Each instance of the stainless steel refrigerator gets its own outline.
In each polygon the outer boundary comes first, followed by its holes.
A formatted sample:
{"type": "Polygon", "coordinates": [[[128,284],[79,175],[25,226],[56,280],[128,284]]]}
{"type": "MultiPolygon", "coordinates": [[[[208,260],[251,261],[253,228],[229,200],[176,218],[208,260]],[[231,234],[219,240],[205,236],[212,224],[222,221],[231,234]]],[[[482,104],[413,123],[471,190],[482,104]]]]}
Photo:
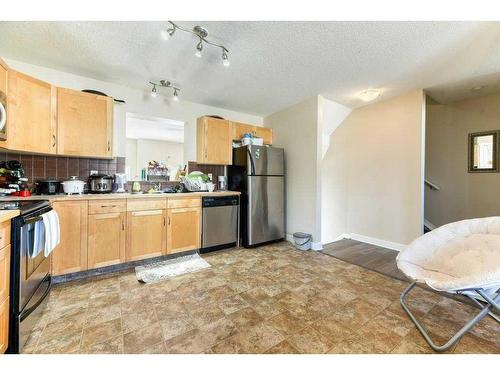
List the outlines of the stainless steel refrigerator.
{"type": "Polygon", "coordinates": [[[285,235],[285,186],[284,163],[284,152],[283,148],[249,145],[233,149],[233,165],[228,167],[228,182],[230,190],[241,191],[240,219],[242,243],[244,247],[251,247],[268,242],[283,239],[285,235]]]}

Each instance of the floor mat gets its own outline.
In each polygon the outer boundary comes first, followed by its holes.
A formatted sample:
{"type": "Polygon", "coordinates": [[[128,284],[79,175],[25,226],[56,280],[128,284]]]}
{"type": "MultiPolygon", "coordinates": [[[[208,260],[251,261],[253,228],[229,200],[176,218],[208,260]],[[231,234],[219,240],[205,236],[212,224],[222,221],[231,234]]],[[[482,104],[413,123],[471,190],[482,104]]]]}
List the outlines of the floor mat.
{"type": "Polygon", "coordinates": [[[180,275],[197,271],[211,267],[212,266],[208,263],[197,254],[190,254],[190,255],[178,257],[176,258],[163,261],[142,266],[135,267],[136,276],[139,281],[146,283],[153,283],[180,275]]]}

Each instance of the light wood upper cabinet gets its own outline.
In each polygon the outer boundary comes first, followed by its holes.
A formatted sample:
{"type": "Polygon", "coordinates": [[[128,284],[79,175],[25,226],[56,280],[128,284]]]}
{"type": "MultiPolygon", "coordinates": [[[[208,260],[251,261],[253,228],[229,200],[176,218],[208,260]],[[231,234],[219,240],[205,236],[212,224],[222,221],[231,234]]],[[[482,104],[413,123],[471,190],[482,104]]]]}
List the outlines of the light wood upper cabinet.
{"type": "Polygon", "coordinates": [[[168,254],[191,250],[199,249],[201,242],[200,222],[201,220],[201,208],[197,207],[192,208],[177,208],[168,210],[167,237],[167,252],[168,254]]]}
{"type": "Polygon", "coordinates": [[[243,138],[244,134],[249,133],[255,135],[255,126],[241,123],[237,122],[232,122],[232,127],[233,131],[232,134],[233,134],[232,139],[235,140],[240,140],[243,138]]]}
{"type": "Polygon", "coordinates": [[[227,165],[232,164],[232,125],[230,121],[206,117],[198,118],[197,125],[197,163],[204,164],[212,164],[227,165]]]}
{"type": "Polygon", "coordinates": [[[166,254],[166,210],[159,209],[155,210],[132,211],[127,213],[127,233],[126,256],[126,261],[131,261],[160,256],[166,254]]]}
{"type": "Polygon", "coordinates": [[[268,128],[250,125],[237,122],[232,122],[232,140],[241,140],[245,133],[249,133],[256,137],[263,138],[263,143],[267,145],[272,145],[272,129],[268,128]]]}
{"type": "Polygon", "coordinates": [[[88,201],[58,201],[53,203],[53,207],[59,216],[60,228],[60,244],[52,251],[52,271],[53,275],[60,275],[75,272],[83,271],[87,269],[87,240],[88,218],[88,201]]]}
{"type": "Polygon", "coordinates": [[[8,67],[5,62],[1,59],[0,60],[0,92],[6,93],[7,91],[7,75],[8,67]]]}
{"type": "Polygon", "coordinates": [[[0,142],[0,147],[6,148],[10,150],[49,154],[55,154],[57,144],[56,121],[56,87],[50,84],[13,70],[8,70],[7,91],[8,108],[7,125],[7,140],[0,142]]]}
{"type": "Polygon", "coordinates": [[[272,129],[268,128],[260,127],[255,127],[255,136],[263,139],[263,143],[266,145],[272,145],[273,136],[272,129]]]}
{"type": "Polygon", "coordinates": [[[108,266],[125,262],[126,220],[126,212],[119,212],[117,213],[104,213],[89,215],[88,218],[88,269],[108,266]]]}
{"type": "Polygon", "coordinates": [[[5,298],[7,299],[0,301],[0,353],[4,353],[7,349],[8,345],[9,333],[9,298],[5,298]]]}
{"type": "Polygon", "coordinates": [[[57,115],[58,137],[57,145],[59,154],[74,156],[82,156],[100,158],[108,158],[112,156],[113,106],[113,98],[106,97],[63,88],[57,88],[57,115]]]}

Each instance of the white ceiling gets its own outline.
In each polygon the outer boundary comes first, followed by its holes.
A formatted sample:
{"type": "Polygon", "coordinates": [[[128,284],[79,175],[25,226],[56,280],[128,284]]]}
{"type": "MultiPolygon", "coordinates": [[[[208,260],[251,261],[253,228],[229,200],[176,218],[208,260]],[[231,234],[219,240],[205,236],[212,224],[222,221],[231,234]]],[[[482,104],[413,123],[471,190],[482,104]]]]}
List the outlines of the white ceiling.
{"type": "Polygon", "coordinates": [[[352,108],[365,104],[356,98],[356,93],[367,88],[379,88],[383,91],[380,100],[418,88],[438,87],[500,72],[500,23],[462,22],[253,22],[177,21],[179,25],[189,28],[197,24],[204,26],[209,30],[209,39],[222,43],[229,49],[230,68],[223,68],[219,49],[205,46],[203,58],[194,57],[196,39],[189,34],[178,32],[167,42],[160,39],[160,31],[167,22],[0,22],[0,56],[14,59],[142,89],[146,88],[148,80],[168,79],[182,88],[181,99],[261,115],[266,115],[320,93],[327,98],[352,108]]]}
{"type": "Polygon", "coordinates": [[[184,143],[184,123],[179,121],[172,120],[130,113],[126,113],[126,138],[133,139],[145,139],[166,141],[180,143],[184,143]]]}

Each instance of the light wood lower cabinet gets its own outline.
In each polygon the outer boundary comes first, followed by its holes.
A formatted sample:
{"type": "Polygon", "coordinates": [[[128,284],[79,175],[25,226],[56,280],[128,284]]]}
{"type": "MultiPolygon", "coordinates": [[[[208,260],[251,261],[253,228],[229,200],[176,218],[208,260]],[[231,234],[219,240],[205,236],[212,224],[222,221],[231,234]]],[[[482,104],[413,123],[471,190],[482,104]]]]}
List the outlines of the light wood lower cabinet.
{"type": "Polygon", "coordinates": [[[8,245],[1,249],[0,250],[0,303],[5,299],[9,298],[10,276],[10,245],[8,245]]]}
{"type": "Polygon", "coordinates": [[[87,269],[87,247],[88,201],[59,201],[52,204],[59,217],[61,238],[60,243],[52,252],[52,271],[53,275],[60,275],[75,272],[83,271],[87,269]]]}
{"type": "Polygon", "coordinates": [[[191,207],[189,208],[176,208],[168,210],[167,231],[167,254],[169,254],[196,249],[200,248],[201,238],[200,228],[201,226],[201,207],[191,207]]]}
{"type": "Polygon", "coordinates": [[[131,261],[160,256],[166,254],[166,210],[162,209],[154,210],[133,211],[127,213],[127,233],[126,260],[131,261]]]}
{"type": "Polygon", "coordinates": [[[8,347],[9,327],[9,298],[7,298],[0,303],[0,354],[4,354],[8,347]]]}
{"type": "Polygon", "coordinates": [[[126,220],[126,212],[119,212],[117,213],[107,213],[88,215],[88,269],[91,269],[108,266],[125,262],[126,220]]]}

